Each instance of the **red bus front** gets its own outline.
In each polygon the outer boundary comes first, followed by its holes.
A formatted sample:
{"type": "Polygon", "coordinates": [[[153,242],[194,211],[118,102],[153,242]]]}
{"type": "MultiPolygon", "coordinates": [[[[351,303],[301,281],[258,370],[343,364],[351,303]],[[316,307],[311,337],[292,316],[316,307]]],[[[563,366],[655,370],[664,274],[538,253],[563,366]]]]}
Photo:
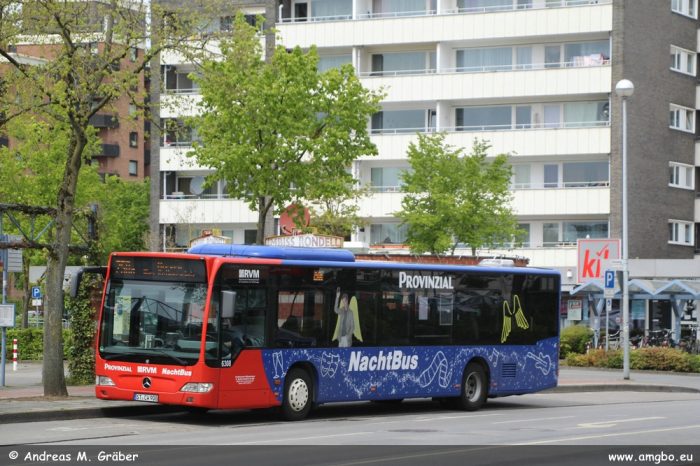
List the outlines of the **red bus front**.
{"type": "Polygon", "coordinates": [[[139,401],[204,408],[221,408],[228,409],[265,407],[280,404],[273,395],[263,369],[261,351],[250,348],[244,351],[221,339],[220,295],[212,297],[211,274],[219,260],[188,255],[159,255],[133,253],[113,255],[110,261],[101,312],[96,361],[96,397],[103,399],[139,401]],[[230,367],[222,381],[220,367],[230,367]]]}

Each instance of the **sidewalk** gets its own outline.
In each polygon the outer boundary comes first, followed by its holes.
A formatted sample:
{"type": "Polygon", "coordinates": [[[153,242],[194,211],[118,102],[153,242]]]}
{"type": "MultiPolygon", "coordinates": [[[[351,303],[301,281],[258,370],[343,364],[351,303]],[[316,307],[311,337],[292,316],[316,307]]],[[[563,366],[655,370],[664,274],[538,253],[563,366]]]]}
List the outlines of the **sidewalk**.
{"type": "MultiPolygon", "coordinates": [[[[41,362],[29,361],[18,363],[18,371],[13,371],[11,362],[6,366],[5,387],[0,387],[0,424],[120,416],[131,416],[157,414],[183,411],[182,407],[132,402],[108,401],[95,399],[93,385],[68,387],[69,398],[43,398],[43,387],[41,383],[41,362]]],[[[559,387],[548,390],[542,393],[557,393],[617,391],[700,393],[700,374],[688,374],[648,371],[631,371],[630,380],[622,380],[622,370],[560,367],[559,387]]]]}

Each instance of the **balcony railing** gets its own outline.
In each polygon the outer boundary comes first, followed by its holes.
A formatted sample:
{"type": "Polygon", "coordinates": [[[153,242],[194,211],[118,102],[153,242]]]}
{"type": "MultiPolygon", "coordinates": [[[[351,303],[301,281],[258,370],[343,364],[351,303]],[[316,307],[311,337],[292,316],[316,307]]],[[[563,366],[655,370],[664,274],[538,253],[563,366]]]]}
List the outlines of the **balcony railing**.
{"type": "Polygon", "coordinates": [[[199,95],[201,91],[200,92],[200,88],[186,88],[182,89],[165,89],[163,93],[167,95],[199,95]]]}
{"type": "Polygon", "coordinates": [[[118,117],[114,115],[104,114],[97,114],[89,119],[89,125],[90,125],[96,128],[119,128],[120,125],[118,117]]]}
{"type": "Polygon", "coordinates": [[[556,1],[548,0],[544,3],[534,4],[521,4],[515,0],[511,3],[513,4],[462,8],[453,8],[441,10],[398,11],[377,13],[371,12],[358,14],[354,17],[350,14],[326,16],[285,18],[281,19],[281,23],[297,23],[320,22],[400,18],[415,17],[421,17],[439,15],[475,14],[509,12],[510,11],[524,11],[536,9],[550,9],[576,7],[582,7],[598,5],[612,4],[614,0],[560,0],[556,1]]]}
{"type": "Polygon", "coordinates": [[[576,188],[610,187],[610,183],[607,179],[603,181],[587,181],[565,182],[539,183],[515,183],[511,184],[510,189],[515,190],[524,190],[547,189],[576,188]]]}
{"type": "Polygon", "coordinates": [[[435,131],[434,127],[425,128],[427,127],[415,127],[413,128],[393,128],[371,129],[370,133],[373,135],[401,134],[427,133],[431,133],[435,131]]]}
{"type": "Polygon", "coordinates": [[[227,200],[232,198],[227,194],[202,194],[198,195],[190,194],[185,194],[182,192],[173,192],[167,195],[162,199],[171,200],[227,200]]]}
{"type": "Polygon", "coordinates": [[[120,156],[120,145],[117,143],[102,143],[100,149],[93,156],[113,157],[115,158],[120,156]]]}
{"type": "Polygon", "coordinates": [[[398,18],[409,17],[424,16],[428,16],[437,14],[437,10],[419,10],[417,11],[401,11],[391,12],[373,13],[359,14],[357,18],[361,20],[366,19],[375,19],[398,18]]]}
{"type": "Polygon", "coordinates": [[[417,75],[436,74],[438,70],[434,69],[422,69],[418,70],[399,70],[377,71],[363,72],[359,73],[359,77],[389,77],[402,76],[417,75]]]}
{"type": "MultiPolygon", "coordinates": [[[[587,67],[606,66],[612,65],[610,59],[593,59],[589,57],[574,57],[575,60],[568,62],[549,63],[527,64],[497,65],[486,66],[468,67],[447,68],[440,70],[440,74],[467,73],[476,73],[506,71],[524,71],[550,69],[559,69],[587,67]]],[[[359,76],[363,76],[362,72],[359,76]]]]}
{"type": "Polygon", "coordinates": [[[513,124],[494,125],[474,126],[465,126],[447,127],[441,128],[441,131],[454,132],[466,132],[489,131],[533,130],[550,129],[566,129],[577,128],[600,127],[609,127],[610,121],[585,121],[583,122],[563,122],[557,123],[513,124]]]}

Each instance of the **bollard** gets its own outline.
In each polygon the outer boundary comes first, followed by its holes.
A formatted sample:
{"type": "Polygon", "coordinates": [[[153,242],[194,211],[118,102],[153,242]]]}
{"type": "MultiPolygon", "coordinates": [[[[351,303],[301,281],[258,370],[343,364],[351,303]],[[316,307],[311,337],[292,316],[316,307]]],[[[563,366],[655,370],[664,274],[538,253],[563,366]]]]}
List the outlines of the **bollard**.
{"type": "Polygon", "coordinates": [[[586,343],[586,354],[588,354],[590,350],[591,341],[590,343],[590,341],[586,343]]]}
{"type": "Polygon", "coordinates": [[[17,371],[17,366],[18,344],[18,340],[14,338],[13,343],[13,371],[17,371]]]}

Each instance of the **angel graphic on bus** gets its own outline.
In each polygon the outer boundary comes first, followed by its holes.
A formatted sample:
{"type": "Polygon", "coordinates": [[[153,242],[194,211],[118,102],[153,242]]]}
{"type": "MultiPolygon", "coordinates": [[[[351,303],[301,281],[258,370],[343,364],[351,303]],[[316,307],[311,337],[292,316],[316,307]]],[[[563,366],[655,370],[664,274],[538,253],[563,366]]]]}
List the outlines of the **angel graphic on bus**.
{"type": "Polygon", "coordinates": [[[363,341],[359,324],[358,306],[356,296],[349,299],[347,293],[340,294],[340,287],[337,290],[334,310],[338,317],[335,331],[333,337],[333,341],[337,339],[339,342],[339,347],[352,347],[352,336],[354,335],[359,341],[363,341]]]}

